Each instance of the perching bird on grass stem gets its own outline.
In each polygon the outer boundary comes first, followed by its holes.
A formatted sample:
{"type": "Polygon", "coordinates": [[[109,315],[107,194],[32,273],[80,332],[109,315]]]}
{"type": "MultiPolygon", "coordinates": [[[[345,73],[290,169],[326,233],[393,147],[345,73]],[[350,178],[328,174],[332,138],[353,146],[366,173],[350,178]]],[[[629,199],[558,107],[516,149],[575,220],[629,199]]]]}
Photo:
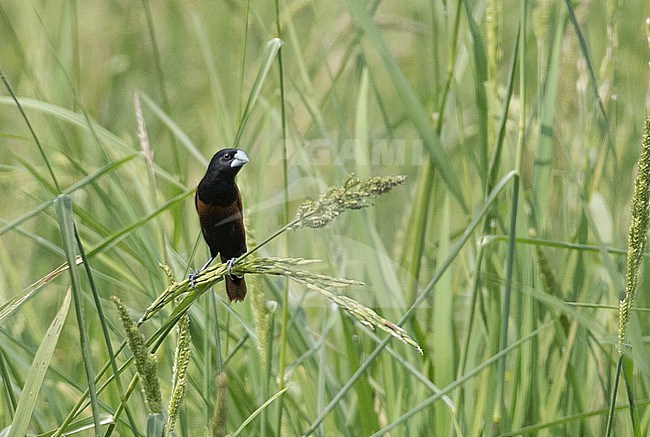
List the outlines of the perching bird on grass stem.
{"type": "MultiPolygon", "coordinates": [[[[222,262],[231,264],[234,260],[247,251],[245,232],[242,213],[242,203],[240,193],[235,181],[235,177],[240,170],[249,160],[245,152],[239,149],[229,148],[218,151],[211,160],[205,175],[198,185],[195,197],[195,204],[199,217],[203,236],[209,247],[211,257],[199,271],[206,269],[214,258],[219,254],[222,262]]],[[[243,301],[247,291],[243,276],[230,275],[230,268],[225,279],[227,295],[231,301],[243,301]]],[[[189,276],[192,282],[196,273],[189,276]]]]}

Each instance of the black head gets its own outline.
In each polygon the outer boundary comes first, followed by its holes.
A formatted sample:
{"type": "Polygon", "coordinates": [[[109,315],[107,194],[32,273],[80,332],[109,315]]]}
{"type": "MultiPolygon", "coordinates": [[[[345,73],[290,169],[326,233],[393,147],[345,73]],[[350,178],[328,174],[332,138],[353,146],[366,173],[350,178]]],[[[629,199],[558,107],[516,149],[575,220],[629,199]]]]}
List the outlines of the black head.
{"type": "Polygon", "coordinates": [[[233,202],[239,194],[234,178],[241,168],[249,161],[248,156],[242,150],[231,148],[219,150],[211,160],[205,175],[198,185],[197,193],[200,200],[210,204],[229,204],[233,202]]]}
{"type": "Polygon", "coordinates": [[[249,160],[248,156],[242,150],[231,148],[227,148],[219,151],[214,155],[209,164],[207,173],[228,175],[235,176],[244,164],[246,164],[249,160]]]}

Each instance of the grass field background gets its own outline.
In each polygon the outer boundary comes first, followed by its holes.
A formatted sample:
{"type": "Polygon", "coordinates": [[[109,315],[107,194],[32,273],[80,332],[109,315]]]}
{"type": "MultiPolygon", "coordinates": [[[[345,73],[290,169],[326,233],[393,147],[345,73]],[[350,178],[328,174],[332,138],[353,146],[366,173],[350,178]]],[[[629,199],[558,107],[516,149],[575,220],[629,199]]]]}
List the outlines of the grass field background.
{"type": "MultiPolygon", "coordinates": [[[[243,198],[251,248],[291,221],[302,201],[315,198],[353,173],[360,177],[406,175],[406,183],[373,200],[372,208],[345,212],[326,228],[286,231],[255,253],[261,257],[293,257],[323,260],[300,269],[366,283],[336,290],[402,326],[424,353],[369,329],[304,285],[273,275],[248,275],[251,292],[245,302],[230,305],[220,282],[190,307],[191,360],[175,435],[388,435],[604,435],[613,398],[615,435],[647,435],[650,424],[650,373],[648,280],[641,276],[635,312],[627,332],[626,379],[615,392],[619,300],[623,297],[631,197],[650,98],[650,5],[645,1],[361,1],[325,2],[13,1],[0,4],[0,224],[0,427],[27,427],[30,434],[58,433],[104,420],[98,435],[145,435],[148,412],[132,363],[103,389],[106,375],[91,385],[87,374],[97,374],[125,338],[112,295],[121,298],[135,321],[170,283],[159,263],[168,265],[179,282],[207,258],[191,196],[211,156],[221,148],[236,145],[251,157],[237,179],[243,198]],[[50,274],[79,252],[71,223],[75,224],[87,264],[50,274]],[[144,121],[153,160],[148,162],[138,135],[138,112],[144,121]],[[96,395],[95,409],[85,405],[87,388],[96,395]]],[[[155,351],[164,409],[170,400],[176,331],[168,333],[155,351]]],[[[150,339],[174,310],[172,302],[139,328],[150,339]]],[[[119,367],[132,355],[128,347],[114,358],[119,367]]]]}

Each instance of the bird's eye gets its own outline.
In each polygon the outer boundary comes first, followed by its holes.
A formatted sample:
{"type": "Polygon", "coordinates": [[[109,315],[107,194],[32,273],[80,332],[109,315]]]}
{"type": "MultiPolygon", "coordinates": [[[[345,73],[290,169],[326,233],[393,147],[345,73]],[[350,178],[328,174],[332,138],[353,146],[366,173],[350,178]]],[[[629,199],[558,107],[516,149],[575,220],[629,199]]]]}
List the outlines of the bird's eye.
{"type": "Polygon", "coordinates": [[[232,154],[230,153],[225,153],[223,156],[224,159],[228,160],[232,158],[232,154]]]}

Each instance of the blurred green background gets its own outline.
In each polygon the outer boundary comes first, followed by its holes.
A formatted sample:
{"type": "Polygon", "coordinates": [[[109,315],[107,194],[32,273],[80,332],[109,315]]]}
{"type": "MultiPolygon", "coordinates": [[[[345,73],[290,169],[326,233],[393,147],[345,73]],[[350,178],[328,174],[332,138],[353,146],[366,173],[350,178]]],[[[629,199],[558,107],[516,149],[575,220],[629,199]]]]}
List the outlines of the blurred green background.
{"type": "MultiPolygon", "coordinates": [[[[243,429],[243,435],[298,435],[309,430],[321,435],[370,435],[395,426],[394,435],[604,435],[615,372],[618,302],[623,292],[629,209],[644,123],[650,106],[648,1],[469,1],[278,2],[192,1],[3,1],[0,5],[0,69],[19,100],[42,146],[42,153],[4,83],[0,97],[0,306],[0,427],[10,425],[34,356],[71,283],[67,271],[41,286],[29,300],[17,301],[33,284],[67,261],[53,199],[63,191],[71,196],[75,220],[115,344],[124,338],[110,296],[120,296],[136,320],[169,283],[158,263],[169,264],[177,279],[203,264],[206,254],[191,196],[213,153],[236,142],[252,159],[238,175],[250,239],[260,242],[289,221],[302,201],[315,197],[353,172],[360,176],[405,174],[408,182],[375,200],[373,209],[348,212],[327,228],[284,233],[257,254],[323,259],[311,271],[367,283],[340,291],[396,322],[424,291],[425,296],[404,328],[422,345],[424,356],[393,340],[376,358],[371,355],[384,333],[372,333],[318,295],[289,282],[288,320],[283,318],[285,281],[261,276],[256,283],[270,307],[268,368],[251,300],[230,306],[220,284],[191,308],[192,358],[178,435],[201,435],[210,425],[218,395],[215,377],[222,366],[227,374],[227,431],[231,433],[282,387],[290,386],[243,429]],[[140,147],[134,97],[139,96],[154,165],[151,173],[140,147]],[[512,175],[490,208],[482,209],[494,183],[515,169],[520,195],[514,197],[512,175]],[[514,345],[500,370],[494,357],[507,345],[514,345]],[[350,390],[345,385],[368,356],[372,357],[350,390]],[[282,38],[281,59],[268,46],[275,37],[282,38]],[[514,251],[506,245],[509,232],[519,237],[514,251]],[[480,223],[468,239],[461,238],[475,219],[480,223]],[[286,358],[279,358],[285,328],[286,358]],[[506,344],[498,338],[507,322],[506,344]],[[437,388],[448,388],[436,399],[437,388]]],[[[29,429],[33,434],[56,430],[88,386],[79,347],[79,325],[70,313],[37,398],[29,429]]],[[[648,313],[638,312],[629,328],[638,422],[635,429],[625,407],[615,415],[617,436],[649,431],[648,313]]],[[[81,270],[87,326],[95,372],[108,361],[108,354],[87,279],[81,270]]],[[[138,388],[114,428],[119,435],[145,435],[146,410],[138,388]]],[[[175,335],[171,335],[157,352],[163,399],[168,401],[175,335]]],[[[113,383],[99,395],[102,415],[113,416],[123,394],[113,383]]],[[[141,328],[147,337],[161,324],[171,308],[141,328]]],[[[642,279],[637,306],[648,307],[648,281],[642,279]]],[[[88,407],[75,420],[92,415],[88,407]]],[[[130,365],[123,384],[135,373],[130,365]]]]}

